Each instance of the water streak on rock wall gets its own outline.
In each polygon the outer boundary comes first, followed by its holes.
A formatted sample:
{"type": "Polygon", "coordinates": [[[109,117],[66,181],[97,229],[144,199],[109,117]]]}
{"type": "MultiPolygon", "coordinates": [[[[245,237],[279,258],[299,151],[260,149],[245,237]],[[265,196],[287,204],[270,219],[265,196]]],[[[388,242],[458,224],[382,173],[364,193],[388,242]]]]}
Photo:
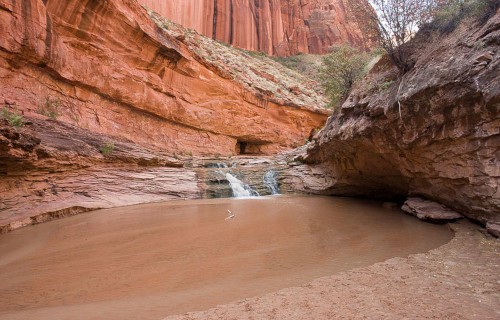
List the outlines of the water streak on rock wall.
{"type": "Polygon", "coordinates": [[[372,10],[370,6],[366,0],[253,0],[138,0],[143,4],[168,18],[189,28],[194,29],[207,36],[245,49],[264,52],[271,55],[285,56],[300,53],[325,54],[333,44],[348,43],[359,48],[364,49],[371,47],[372,43],[364,21],[354,14],[353,6],[362,10],[372,10]]]}

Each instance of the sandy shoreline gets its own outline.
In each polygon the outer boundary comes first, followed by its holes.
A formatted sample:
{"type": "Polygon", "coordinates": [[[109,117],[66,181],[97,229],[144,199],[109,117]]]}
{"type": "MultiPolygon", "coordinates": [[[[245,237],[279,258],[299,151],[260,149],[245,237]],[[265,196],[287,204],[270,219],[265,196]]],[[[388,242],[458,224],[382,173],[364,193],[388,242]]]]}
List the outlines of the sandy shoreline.
{"type": "Polygon", "coordinates": [[[395,258],[367,267],[357,269],[318,279],[304,286],[285,289],[262,296],[245,299],[203,311],[168,317],[164,319],[303,319],[483,319],[500,319],[500,241],[486,234],[483,229],[466,221],[450,225],[457,235],[447,244],[423,254],[417,254],[404,258],[395,258]]]}

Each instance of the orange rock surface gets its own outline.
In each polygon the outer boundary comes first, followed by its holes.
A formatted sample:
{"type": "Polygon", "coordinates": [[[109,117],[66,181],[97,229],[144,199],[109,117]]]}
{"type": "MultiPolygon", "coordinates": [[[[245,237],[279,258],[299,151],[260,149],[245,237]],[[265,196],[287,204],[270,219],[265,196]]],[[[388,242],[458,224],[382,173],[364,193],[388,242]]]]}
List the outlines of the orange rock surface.
{"type": "MultiPolygon", "coordinates": [[[[181,37],[175,38],[151,20],[145,10],[134,0],[90,1],[64,0],[28,0],[24,1],[0,0],[0,104],[15,107],[27,115],[36,115],[40,104],[47,100],[60,102],[58,120],[76,125],[96,133],[121,137],[138,144],[159,148],[168,153],[233,155],[239,152],[268,154],[302,144],[313,128],[321,127],[326,119],[326,112],[314,110],[311,105],[296,105],[283,100],[270,99],[236,81],[191,52],[181,37]]],[[[288,93],[299,97],[304,93],[288,93]]]]}
{"type": "Polygon", "coordinates": [[[285,56],[303,53],[323,54],[328,52],[329,48],[334,44],[349,43],[363,50],[372,46],[368,31],[363,27],[367,24],[353,11],[353,6],[362,10],[373,10],[366,0],[349,1],[345,0],[310,0],[306,1],[288,0],[139,0],[139,2],[173,21],[204,34],[209,37],[246,49],[256,51],[261,51],[271,55],[285,56]]]}

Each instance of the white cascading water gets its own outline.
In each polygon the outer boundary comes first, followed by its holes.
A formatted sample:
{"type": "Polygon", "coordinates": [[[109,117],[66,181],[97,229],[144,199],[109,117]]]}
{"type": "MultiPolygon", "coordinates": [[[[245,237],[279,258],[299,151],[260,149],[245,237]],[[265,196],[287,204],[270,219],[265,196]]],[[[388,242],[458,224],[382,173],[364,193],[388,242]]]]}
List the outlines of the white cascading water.
{"type": "Polygon", "coordinates": [[[264,183],[271,193],[273,195],[279,194],[280,192],[277,180],[277,174],[274,170],[270,170],[265,173],[265,174],[263,178],[264,183]]]}
{"type": "Polygon", "coordinates": [[[248,197],[259,196],[258,192],[252,189],[249,185],[244,183],[229,173],[226,173],[225,175],[230,184],[233,193],[233,197],[238,198],[248,197]]]}

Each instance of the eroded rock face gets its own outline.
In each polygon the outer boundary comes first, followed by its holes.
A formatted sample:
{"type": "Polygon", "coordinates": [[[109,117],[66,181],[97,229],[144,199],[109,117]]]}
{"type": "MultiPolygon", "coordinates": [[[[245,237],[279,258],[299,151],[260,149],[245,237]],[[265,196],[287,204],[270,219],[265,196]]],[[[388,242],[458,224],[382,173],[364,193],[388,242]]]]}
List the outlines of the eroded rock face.
{"type": "Polygon", "coordinates": [[[26,123],[20,128],[14,128],[8,124],[6,120],[0,119],[0,233],[5,232],[25,226],[96,209],[159,201],[200,198],[201,194],[196,173],[190,169],[183,168],[185,159],[172,157],[157,149],[143,147],[123,138],[119,139],[104,135],[99,135],[72,125],[68,125],[58,121],[49,121],[33,118],[25,118],[26,123]],[[113,146],[108,154],[103,154],[100,148],[107,143],[113,146]]]}
{"type": "Polygon", "coordinates": [[[283,90],[287,95],[299,98],[275,100],[231,77],[202,57],[189,51],[182,38],[175,38],[151,20],[145,10],[134,0],[88,1],[30,0],[24,1],[0,0],[0,107],[4,102],[16,107],[26,115],[35,115],[38,108],[47,98],[52,101],[61,100],[58,120],[73,124],[97,133],[123,137],[137,143],[161,148],[171,153],[215,154],[226,155],[236,154],[244,145],[249,152],[269,154],[301,144],[315,127],[320,127],[326,118],[326,113],[306,104],[288,102],[300,100],[306,93],[283,90]]]}
{"type": "Polygon", "coordinates": [[[26,226],[102,208],[107,208],[161,201],[222,197],[232,197],[232,191],[225,173],[230,173],[250,185],[261,195],[272,194],[263,178],[270,170],[274,171],[277,184],[283,193],[294,191],[285,183],[287,160],[281,157],[261,156],[218,157],[172,156],[157,148],[146,148],[129,140],[100,134],[58,121],[25,117],[23,127],[15,128],[0,118],[0,234],[26,226]],[[111,146],[104,152],[103,145],[111,146]]]}
{"type": "Polygon", "coordinates": [[[464,24],[448,36],[430,32],[422,34],[415,41],[415,67],[399,81],[397,71],[384,58],[354,91],[342,107],[338,115],[331,117],[326,125],[303,158],[313,169],[305,165],[294,168],[299,187],[310,192],[327,194],[400,197],[417,196],[436,201],[482,223],[499,221],[500,216],[500,44],[500,12],[483,25],[464,24]],[[318,183],[317,174],[310,178],[308,173],[314,169],[327,178],[318,183]]]}
{"type": "Polygon", "coordinates": [[[329,48],[335,44],[348,43],[361,49],[367,49],[373,44],[368,31],[365,27],[367,22],[358,17],[363,10],[373,10],[366,0],[349,1],[345,0],[315,0],[305,1],[291,0],[207,0],[139,0],[139,2],[170,19],[187,27],[194,29],[207,36],[248,50],[264,52],[271,55],[285,56],[303,53],[323,54],[328,52],[329,48]],[[359,10],[352,10],[354,5],[359,10]]]}

